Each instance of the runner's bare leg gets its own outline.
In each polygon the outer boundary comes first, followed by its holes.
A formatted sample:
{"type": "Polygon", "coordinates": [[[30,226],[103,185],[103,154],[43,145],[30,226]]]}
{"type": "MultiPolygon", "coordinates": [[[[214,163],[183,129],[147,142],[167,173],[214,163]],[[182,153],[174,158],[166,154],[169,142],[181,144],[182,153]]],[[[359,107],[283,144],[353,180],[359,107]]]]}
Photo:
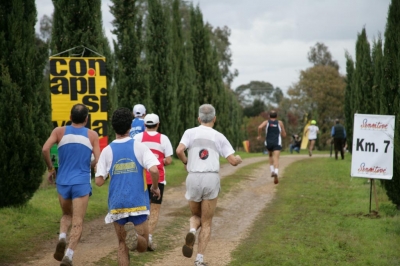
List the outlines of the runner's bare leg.
{"type": "Polygon", "coordinates": [[[162,204],[159,204],[151,203],[150,208],[149,225],[149,234],[153,234],[156,226],[158,222],[161,205],[162,204]]]}
{"type": "Polygon", "coordinates": [[[199,233],[198,248],[198,253],[200,254],[204,254],[205,250],[210,239],[211,233],[212,218],[213,218],[215,211],[217,203],[217,198],[210,200],[203,200],[201,204],[201,229],[199,233]]]}
{"type": "Polygon", "coordinates": [[[73,210],[72,214],[72,224],[69,243],[68,248],[72,249],[70,250],[75,250],[77,246],[82,234],[83,222],[85,214],[87,209],[89,197],[89,193],[88,195],[82,197],[76,198],[72,200],[72,206],[73,210]]]}
{"type": "Polygon", "coordinates": [[[119,245],[118,246],[118,265],[121,266],[129,266],[129,251],[125,243],[126,233],[124,226],[119,224],[116,222],[112,223],[114,224],[115,231],[117,236],[119,245]]]}
{"type": "Polygon", "coordinates": [[[59,194],[58,196],[61,209],[62,209],[62,216],[60,222],[60,233],[65,233],[67,234],[69,229],[71,225],[72,219],[72,200],[70,199],[65,199],[59,194]]]}

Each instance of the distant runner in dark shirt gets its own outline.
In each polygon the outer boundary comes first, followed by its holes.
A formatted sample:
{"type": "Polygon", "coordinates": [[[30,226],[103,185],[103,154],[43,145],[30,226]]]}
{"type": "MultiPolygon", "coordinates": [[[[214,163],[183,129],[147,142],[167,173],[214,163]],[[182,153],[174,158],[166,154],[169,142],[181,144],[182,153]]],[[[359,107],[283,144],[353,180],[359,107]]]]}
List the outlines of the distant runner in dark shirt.
{"type": "Polygon", "coordinates": [[[265,121],[259,125],[258,130],[258,135],[257,139],[260,140],[261,136],[262,129],[265,128],[266,136],[265,141],[265,145],[268,151],[269,156],[269,160],[271,175],[274,179],[274,183],[278,185],[279,179],[278,181],[278,176],[279,160],[280,152],[282,149],[282,137],[286,137],[286,132],[282,121],[277,120],[277,113],[274,109],[269,113],[270,119],[265,121]]]}

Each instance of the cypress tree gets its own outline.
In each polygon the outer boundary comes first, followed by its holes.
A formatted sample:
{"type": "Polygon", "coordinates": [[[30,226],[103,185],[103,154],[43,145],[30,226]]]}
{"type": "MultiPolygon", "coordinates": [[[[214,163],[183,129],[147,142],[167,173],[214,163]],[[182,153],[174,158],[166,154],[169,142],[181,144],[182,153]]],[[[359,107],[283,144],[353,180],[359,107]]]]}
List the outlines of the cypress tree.
{"type": "MultiPolygon", "coordinates": [[[[396,125],[399,125],[400,121],[399,112],[399,87],[400,53],[400,1],[392,0],[388,11],[388,15],[385,33],[383,67],[382,88],[384,97],[387,99],[386,104],[382,104],[381,107],[382,114],[391,115],[396,115],[396,125]]],[[[400,145],[399,138],[394,138],[394,148],[393,175],[392,180],[386,180],[383,182],[389,199],[400,208],[400,145]]],[[[400,127],[396,126],[394,135],[398,135],[400,131],[400,127]]]]}
{"type": "Polygon", "coordinates": [[[345,104],[344,108],[345,116],[345,123],[346,133],[347,137],[346,138],[347,146],[350,152],[352,151],[353,129],[353,125],[354,117],[355,110],[353,108],[353,103],[354,99],[352,87],[353,82],[352,82],[354,70],[354,62],[349,53],[347,51],[345,55],[346,59],[346,70],[347,74],[345,80],[346,84],[345,93],[345,104]]]}
{"type": "Polygon", "coordinates": [[[195,9],[192,5],[190,15],[191,39],[193,46],[193,55],[194,65],[196,73],[196,80],[198,96],[198,104],[201,105],[205,103],[209,103],[212,104],[214,97],[214,88],[213,87],[214,83],[212,79],[213,75],[212,70],[213,72],[214,68],[210,68],[211,64],[212,51],[210,42],[209,33],[205,26],[203,22],[203,17],[200,8],[197,6],[195,9]]]}
{"type": "Polygon", "coordinates": [[[172,22],[173,44],[176,63],[175,64],[175,72],[177,83],[177,94],[178,102],[183,104],[177,105],[178,120],[177,129],[178,136],[180,137],[186,129],[196,126],[197,110],[197,92],[195,82],[195,72],[193,62],[193,49],[190,37],[190,33],[188,30],[184,32],[182,22],[183,16],[180,11],[180,0],[174,0],[172,6],[172,22]]]}
{"type": "Polygon", "coordinates": [[[39,118],[37,114],[47,116],[41,113],[39,98],[44,66],[44,62],[40,56],[40,50],[36,44],[34,28],[37,14],[34,0],[0,1],[0,102],[0,144],[2,145],[0,150],[1,170],[4,174],[0,183],[0,207],[21,205],[27,202],[33,195],[40,185],[45,168],[41,153],[41,142],[47,130],[40,130],[36,132],[34,123],[36,120],[45,121],[45,118],[39,118]]]}
{"type": "Polygon", "coordinates": [[[114,5],[110,7],[111,11],[115,18],[113,22],[114,28],[113,32],[117,37],[117,42],[114,41],[114,48],[116,60],[115,80],[115,84],[117,92],[118,106],[130,108],[139,103],[144,104],[147,110],[151,110],[152,106],[146,72],[146,66],[141,57],[144,50],[144,42],[142,37],[143,33],[143,19],[141,15],[140,1],[132,0],[112,0],[114,5]]]}
{"type": "Polygon", "coordinates": [[[356,65],[353,80],[354,84],[354,88],[356,92],[354,95],[356,100],[355,104],[356,112],[364,114],[373,114],[373,105],[372,92],[373,80],[372,65],[370,49],[370,45],[368,41],[365,28],[364,27],[362,31],[358,36],[356,44],[356,65]]]}
{"type": "Polygon", "coordinates": [[[160,0],[149,0],[148,3],[147,33],[146,48],[147,55],[146,56],[149,67],[149,82],[151,90],[151,97],[154,107],[154,112],[158,114],[160,118],[160,132],[167,135],[171,141],[172,145],[175,147],[179,141],[178,137],[177,126],[175,121],[177,117],[177,86],[176,77],[174,71],[174,56],[172,50],[171,24],[169,18],[168,10],[163,8],[160,0]]]}
{"type": "Polygon", "coordinates": [[[372,95],[374,106],[374,111],[373,113],[377,114],[381,114],[381,107],[384,103],[386,100],[381,87],[382,79],[383,61],[382,40],[380,36],[379,36],[377,40],[374,40],[372,51],[372,55],[373,71],[374,74],[373,79],[372,95]]]}

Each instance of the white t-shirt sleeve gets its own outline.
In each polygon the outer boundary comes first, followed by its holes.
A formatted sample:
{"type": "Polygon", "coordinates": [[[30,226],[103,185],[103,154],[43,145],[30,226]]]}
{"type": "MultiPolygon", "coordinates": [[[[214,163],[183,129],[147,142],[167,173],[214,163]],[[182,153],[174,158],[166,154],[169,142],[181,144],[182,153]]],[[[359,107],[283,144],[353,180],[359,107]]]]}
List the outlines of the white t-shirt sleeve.
{"type": "Polygon", "coordinates": [[[95,177],[97,177],[102,176],[104,179],[107,178],[113,160],[113,156],[112,151],[110,146],[106,146],[102,151],[99,158],[96,168],[96,172],[95,177]]]}
{"type": "Polygon", "coordinates": [[[183,135],[180,142],[181,143],[184,145],[185,145],[186,149],[191,148],[189,147],[190,139],[191,139],[190,136],[190,130],[186,130],[183,135]]]}
{"type": "Polygon", "coordinates": [[[230,155],[235,153],[235,151],[230,143],[227,139],[223,134],[219,133],[217,137],[219,141],[218,141],[220,144],[220,155],[225,158],[226,158],[230,155]]]}
{"type": "Polygon", "coordinates": [[[151,150],[144,144],[138,141],[134,141],[134,151],[136,158],[141,166],[148,170],[153,166],[156,166],[160,164],[158,160],[151,150]]]}
{"type": "Polygon", "coordinates": [[[173,150],[172,145],[168,137],[162,134],[161,137],[161,144],[164,151],[164,157],[168,157],[173,155],[173,150]]]}
{"type": "Polygon", "coordinates": [[[134,140],[138,140],[138,141],[142,142],[142,140],[143,132],[136,134],[133,138],[134,140]]]}

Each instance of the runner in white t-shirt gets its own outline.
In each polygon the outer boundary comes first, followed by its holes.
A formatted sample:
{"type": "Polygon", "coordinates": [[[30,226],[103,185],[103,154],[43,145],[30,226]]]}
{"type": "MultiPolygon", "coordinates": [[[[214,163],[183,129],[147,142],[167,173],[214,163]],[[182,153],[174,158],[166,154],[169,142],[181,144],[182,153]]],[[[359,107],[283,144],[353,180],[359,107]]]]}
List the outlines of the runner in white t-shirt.
{"type": "Polygon", "coordinates": [[[231,145],[224,135],[213,129],[214,124],[216,120],[215,109],[212,105],[208,104],[200,105],[198,121],[201,125],[197,127],[186,130],[176,151],[177,156],[184,164],[189,173],[186,179],[186,192],[185,196],[189,203],[192,215],[190,219],[190,231],[186,234],[185,244],[182,249],[183,255],[188,258],[192,257],[196,231],[201,227],[199,232],[198,253],[196,258],[195,265],[206,265],[203,260],[203,256],[211,234],[211,223],[215,210],[220,189],[220,178],[219,173],[220,167],[219,160],[219,156],[223,156],[233,167],[243,162],[239,155],[234,155],[235,152],[231,145]],[[184,154],[187,148],[188,157],[184,154]]]}
{"type": "Polygon", "coordinates": [[[311,125],[306,128],[305,134],[309,133],[308,134],[309,144],[309,156],[312,156],[312,151],[314,147],[316,139],[317,139],[317,134],[319,133],[319,129],[317,125],[316,127],[316,122],[317,121],[313,120],[311,121],[311,125]]]}

